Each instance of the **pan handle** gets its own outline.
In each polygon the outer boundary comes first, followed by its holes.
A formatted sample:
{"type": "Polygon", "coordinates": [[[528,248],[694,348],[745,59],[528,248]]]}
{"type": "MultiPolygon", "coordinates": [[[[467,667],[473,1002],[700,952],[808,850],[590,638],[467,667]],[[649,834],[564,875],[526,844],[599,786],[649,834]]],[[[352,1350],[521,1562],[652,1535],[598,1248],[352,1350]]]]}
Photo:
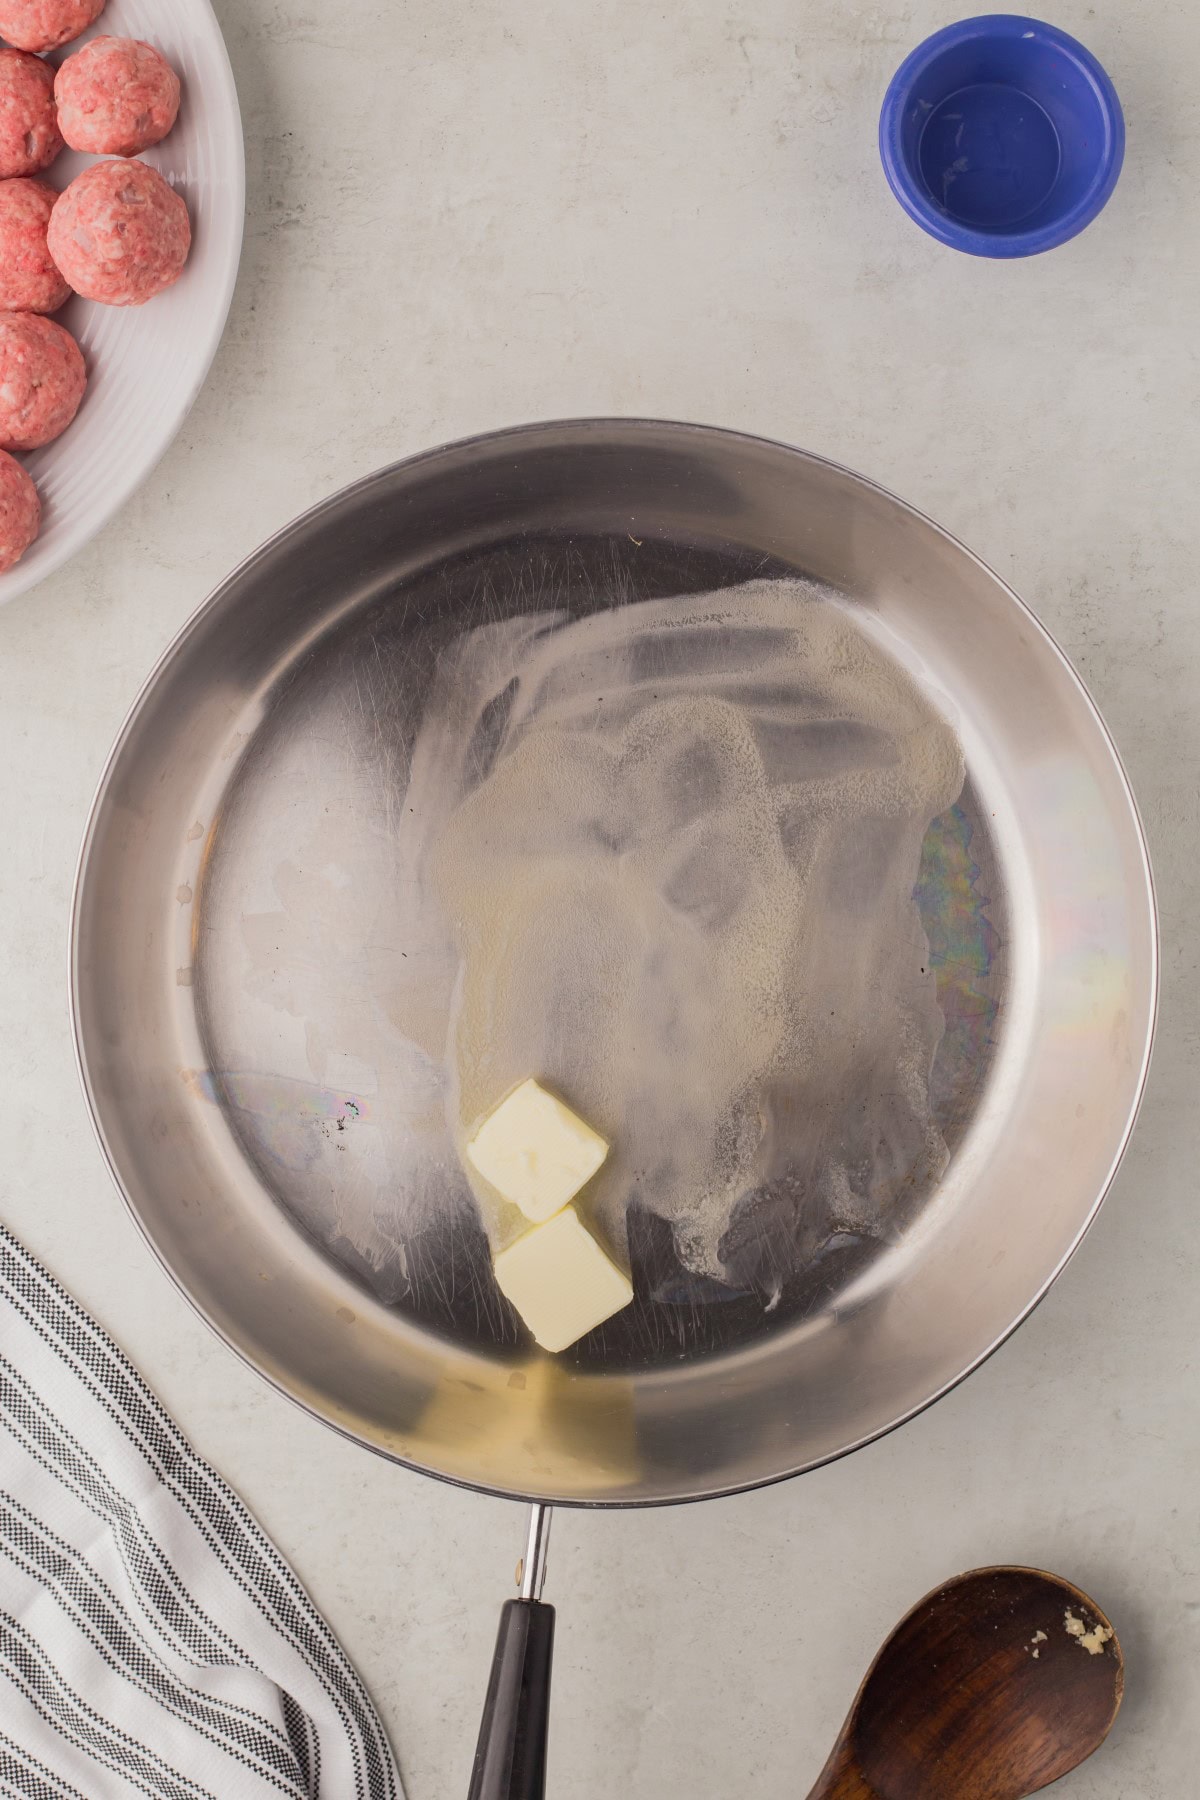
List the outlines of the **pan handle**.
{"type": "Polygon", "coordinates": [[[520,1597],[503,1605],[467,1800],[544,1800],[555,1609],[539,1599],[544,1579],[551,1510],[537,1503],[531,1506],[527,1546],[519,1572],[520,1597]]]}

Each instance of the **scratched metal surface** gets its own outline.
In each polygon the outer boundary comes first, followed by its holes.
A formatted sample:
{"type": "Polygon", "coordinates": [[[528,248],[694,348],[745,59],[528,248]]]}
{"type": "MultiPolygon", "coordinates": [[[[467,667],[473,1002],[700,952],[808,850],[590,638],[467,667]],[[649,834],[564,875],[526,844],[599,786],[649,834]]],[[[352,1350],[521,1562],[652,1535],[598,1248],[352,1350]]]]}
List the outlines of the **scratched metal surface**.
{"type": "MultiPolygon", "coordinates": [[[[202,1091],[225,1112],[260,1180],[299,1225],[369,1291],[425,1327],[480,1349],[516,1349],[525,1333],[494,1283],[487,1239],[440,1111],[420,1124],[438,1164],[438,1204],[415,1217],[405,1204],[403,1154],[414,1128],[404,1081],[403,1040],[387,1003],[405,948],[389,917],[387,897],[400,882],[395,830],[406,801],[412,747],[440,653],[461,632],[549,608],[574,616],[649,599],[703,593],[788,569],[734,547],[712,551],[617,533],[559,542],[530,538],[466,553],[419,574],[346,617],[274,687],[264,714],[229,771],[195,909],[194,996],[204,1049],[202,1091]],[[301,1029],[281,1031],[281,1008],[301,1029]]],[[[934,1173],[918,1157],[894,1171],[877,1230],[849,1229],[806,1193],[743,1209],[729,1235],[726,1281],[690,1273],[677,1256],[670,1227],[647,1209],[629,1213],[634,1303],[564,1356],[581,1370],[641,1366],[749,1342],[825,1308],[907,1232],[935,1189],[934,1173]]],[[[949,1028],[939,1044],[932,1080],[936,1120],[951,1153],[966,1133],[989,1076],[1006,985],[1006,902],[984,811],[969,783],[957,805],[932,824],[914,887],[949,1028]]]]}
{"type": "Polygon", "coordinates": [[[996,578],[927,522],[855,477],[780,447],[692,428],[627,423],[532,428],[402,464],[317,510],[236,573],[172,648],[127,725],[96,807],[77,894],[73,968],[77,1034],[91,1105],[113,1168],[149,1240],[206,1317],[276,1385],[364,1443],[439,1474],[502,1491],[600,1503],[691,1497],[795,1472],[895,1424],[973,1366],[1035,1303],[1093,1216],[1127,1135],[1144,1073],[1155,987],[1155,930],[1142,838],[1119,765],[1091,704],[1050,642],[996,578]],[[443,1205],[406,1230],[392,1151],[409,1127],[385,994],[399,947],[387,926],[408,757],[439,649],[470,625],[550,605],[572,611],[723,587],[778,571],[832,584],[897,654],[949,697],[967,757],[967,787],[927,833],[915,888],[945,1023],[931,1089],[951,1161],[936,1185],[898,1177],[885,1231],[746,1236],[730,1284],[689,1276],[658,1220],[630,1221],[636,1303],[562,1359],[532,1357],[492,1280],[484,1235],[447,1143],[443,1205]]]}

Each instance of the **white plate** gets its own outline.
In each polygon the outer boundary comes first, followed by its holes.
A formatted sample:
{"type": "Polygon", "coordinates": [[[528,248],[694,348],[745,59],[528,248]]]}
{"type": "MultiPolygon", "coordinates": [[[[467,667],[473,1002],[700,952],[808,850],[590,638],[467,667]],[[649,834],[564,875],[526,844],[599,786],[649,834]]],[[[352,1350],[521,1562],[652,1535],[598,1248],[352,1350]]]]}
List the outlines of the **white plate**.
{"type": "MultiPolygon", "coordinates": [[[[0,576],[0,603],[12,599],[60,567],[111,518],[139,486],[171,442],[200,391],[225,326],[240,257],[245,207],[244,145],[236,89],[224,42],[208,0],[111,0],[93,29],[50,59],[57,62],[88,37],[103,34],[141,38],[159,48],[180,75],[184,90],[179,120],[168,139],[144,154],[185,198],[192,218],[193,244],[186,268],[177,285],[140,308],[111,308],[73,297],[56,317],[78,338],[87,361],[90,382],[76,420],[56,442],[21,459],[37,483],[44,509],[41,535],[10,572],[0,576]]],[[[64,151],[43,178],[59,190],[94,159],[64,151]]]]}

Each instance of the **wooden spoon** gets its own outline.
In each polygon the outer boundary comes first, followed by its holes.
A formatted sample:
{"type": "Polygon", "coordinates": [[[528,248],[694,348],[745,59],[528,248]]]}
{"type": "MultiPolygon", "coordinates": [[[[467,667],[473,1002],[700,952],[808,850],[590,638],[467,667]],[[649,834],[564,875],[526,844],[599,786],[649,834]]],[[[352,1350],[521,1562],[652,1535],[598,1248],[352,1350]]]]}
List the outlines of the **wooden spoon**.
{"type": "Polygon", "coordinates": [[[1083,1592],[1051,1573],[1000,1566],[964,1574],[922,1599],[887,1639],[863,1682],[834,1750],[808,1800],[1022,1800],[1073,1770],[1100,1746],[1114,1721],[1122,1697],[1124,1664],[1117,1638],[1105,1616],[1083,1592]]]}

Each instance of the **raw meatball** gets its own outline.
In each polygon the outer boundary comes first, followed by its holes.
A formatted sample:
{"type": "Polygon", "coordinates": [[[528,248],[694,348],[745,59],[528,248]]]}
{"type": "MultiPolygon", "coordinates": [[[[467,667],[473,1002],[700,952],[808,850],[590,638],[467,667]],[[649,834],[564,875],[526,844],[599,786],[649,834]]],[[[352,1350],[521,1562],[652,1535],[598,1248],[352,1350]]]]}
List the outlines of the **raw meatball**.
{"type": "Polygon", "coordinates": [[[0,179],[29,176],[47,168],[64,146],[56,120],[53,68],[39,58],[18,50],[2,49],[0,53],[0,179]]]}
{"type": "Polygon", "coordinates": [[[140,305],[177,281],[190,249],[191,231],[186,204],[157,171],[141,161],[108,161],[86,168],[59,197],[54,207],[48,233],[49,253],[73,289],[84,297],[115,306],[140,305]]]}
{"type": "Polygon", "coordinates": [[[70,333],[50,319],[31,314],[0,314],[0,449],[22,451],[36,449],[58,437],[73,420],[86,387],[86,372],[82,353],[70,333]]]}
{"type": "Polygon", "coordinates": [[[51,313],[63,305],[71,290],[54,263],[47,247],[47,226],[58,195],[44,182],[24,178],[0,182],[0,316],[7,312],[51,313]]]}
{"type": "Polygon", "coordinates": [[[0,36],[21,50],[38,53],[55,48],[78,37],[103,11],[106,0],[0,0],[0,36]]]}
{"type": "Polygon", "coordinates": [[[99,36],[64,61],[53,83],[62,137],[74,149],[92,154],[130,157],[162,140],[174,125],[180,105],[180,81],[172,68],[151,45],[138,40],[99,36]]]}
{"type": "Polygon", "coordinates": [[[14,566],[37,536],[40,524],[41,506],[34,483],[22,465],[6,452],[0,450],[0,574],[14,566]]]}

